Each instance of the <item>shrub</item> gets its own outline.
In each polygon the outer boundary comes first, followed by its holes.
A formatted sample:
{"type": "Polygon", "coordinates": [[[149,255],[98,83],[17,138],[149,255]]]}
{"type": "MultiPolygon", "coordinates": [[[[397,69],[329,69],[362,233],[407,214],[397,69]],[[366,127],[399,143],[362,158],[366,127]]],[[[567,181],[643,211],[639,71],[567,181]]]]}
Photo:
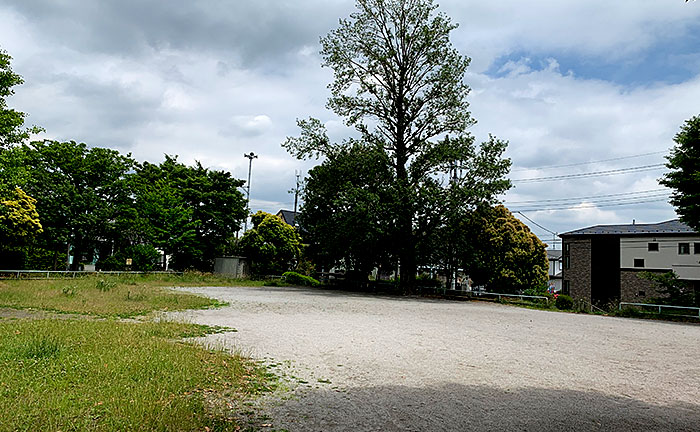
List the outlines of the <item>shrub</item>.
{"type": "Polygon", "coordinates": [[[570,296],[566,295],[558,295],[555,302],[557,309],[564,310],[569,310],[573,308],[574,304],[573,300],[570,296]]]}
{"type": "Polygon", "coordinates": [[[416,277],[416,282],[417,286],[428,288],[439,288],[442,286],[442,282],[436,278],[432,278],[427,274],[422,274],[416,277]]]}
{"type": "Polygon", "coordinates": [[[309,276],[307,276],[294,272],[287,272],[282,275],[283,281],[289,284],[296,285],[316,287],[316,286],[321,285],[319,281],[309,276]]]}

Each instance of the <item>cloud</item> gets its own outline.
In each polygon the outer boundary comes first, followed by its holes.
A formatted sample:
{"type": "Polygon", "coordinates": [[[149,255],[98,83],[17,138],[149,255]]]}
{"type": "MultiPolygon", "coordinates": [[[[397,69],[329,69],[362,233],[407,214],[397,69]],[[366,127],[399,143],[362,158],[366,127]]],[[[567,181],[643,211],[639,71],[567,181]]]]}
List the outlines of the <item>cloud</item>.
{"type": "MultiPolygon", "coordinates": [[[[43,125],[50,137],[131,151],[138,160],[162,161],[163,154],[178,154],[183,162],[201,161],[207,167],[230,170],[237,178],[247,178],[248,161],[241,154],[253,151],[261,156],[253,164],[253,202],[269,211],[292,201],[287,191],[294,185],[294,170],[307,171],[315,162],[295,161],[280,146],[287,136],[298,135],[295,119],[313,116],[324,121],[333,140],[339,141],[352,133],[338,117],[324,109],[333,72],[320,66],[317,41],[355,8],[353,0],[167,1],[108,0],[97,2],[58,0],[26,0],[19,2],[0,1],[0,40],[14,58],[13,68],[26,78],[10,105],[30,114],[29,123],[43,125]]],[[[482,141],[491,133],[511,142],[507,154],[514,161],[513,179],[609,169],[660,162],[661,155],[553,170],[541,166],[593,161],[668,149],[683,120],[698,114],[700,47],[700,5],[651,0],[564,2],[551,0],[483,2],[441,0],[441,9],[461,25],[451,35],[456,48],[474,59],[465,81],[473,88],[470,98],[472,114],[479,122],[471,131],[482,141]]],[[[516,185],[505,200],[552,199],[654,189],[661,171],[591,179],[516,185]]],[[[598,223],[627,221],[654,222],[675,216],[667,203],[651,203],[638,206],[540,212],[531,217],[551,230],[564,231],[598,223]]]]}

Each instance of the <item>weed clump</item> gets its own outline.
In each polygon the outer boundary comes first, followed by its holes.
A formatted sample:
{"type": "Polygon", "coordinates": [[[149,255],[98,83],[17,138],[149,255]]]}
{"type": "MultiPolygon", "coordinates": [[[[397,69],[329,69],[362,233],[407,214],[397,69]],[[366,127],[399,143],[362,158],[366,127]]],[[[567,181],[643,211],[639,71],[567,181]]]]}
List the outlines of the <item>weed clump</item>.
{"type": "Polygon", "coordinates": [[[294,272],[287,272],[282,275],[282,280],[288,284],[306,286],[315,287],[320,285],[319,281],[309,276],[304,275],[294,272]]]}

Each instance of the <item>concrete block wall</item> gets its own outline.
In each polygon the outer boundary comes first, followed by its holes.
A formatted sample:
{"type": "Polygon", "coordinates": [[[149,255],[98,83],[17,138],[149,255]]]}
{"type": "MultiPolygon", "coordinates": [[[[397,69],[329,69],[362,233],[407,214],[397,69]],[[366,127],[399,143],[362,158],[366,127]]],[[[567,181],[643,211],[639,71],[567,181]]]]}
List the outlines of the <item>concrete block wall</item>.
{"type": "Polygon", "coordinates": [[[640,270],[621,270],[620,278],[621,292],[621,297],[620,301],[625,302],[639,303],[648,301],[654,298],[661,297],[662,295],[656,287],[654,283],[648,280],[639,277],[640,270]],[[645,294],[640,295],[640,291],[645,294]]]}
{"type": "Polygon", "coordinates": [[[577,239],[567,238],[563,240],[564,267],[562,271],[563,281],[569,281],[570,287],[570,294],[575,299],[584,299],[591,302],[591,276],[592,272],[591,261],[591,240],[586,238],[582,239],[577,239]],[[569,246],[570,267],[566,269],[566,257],[567,243],[569,246]]]}

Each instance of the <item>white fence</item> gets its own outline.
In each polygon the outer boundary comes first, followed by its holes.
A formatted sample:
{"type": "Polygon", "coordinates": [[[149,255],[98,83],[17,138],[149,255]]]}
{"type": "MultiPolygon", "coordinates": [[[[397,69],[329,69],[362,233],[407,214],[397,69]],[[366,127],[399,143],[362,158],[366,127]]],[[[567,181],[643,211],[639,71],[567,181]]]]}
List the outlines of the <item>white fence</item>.
{"type": "Polygon", "coordinates": [[[53,277],[73,278],[88,275],[111,275],[134,274],[138,275],[155,274],[183,275],[183,272],[161,271],[146,272],[130,271],[61,271],[29,270],[0,270],[0,279],[49,279],[53,277]]]}
{"type": "Polygon", "coordinates": [[[680,306],[664,305],[641,303],[637,303],[619,302],[619,310],[622,310],[623,305],[632,306],[645,307],[649,308],[653,307],[658,309],[658,313],[661,314],[664,308],[680,310],[692,310],[698,313],[691,315],[680,315],[672,314],[677,316],[696,317],[700,318],[700,308],[694,307],[680,306]]]}

